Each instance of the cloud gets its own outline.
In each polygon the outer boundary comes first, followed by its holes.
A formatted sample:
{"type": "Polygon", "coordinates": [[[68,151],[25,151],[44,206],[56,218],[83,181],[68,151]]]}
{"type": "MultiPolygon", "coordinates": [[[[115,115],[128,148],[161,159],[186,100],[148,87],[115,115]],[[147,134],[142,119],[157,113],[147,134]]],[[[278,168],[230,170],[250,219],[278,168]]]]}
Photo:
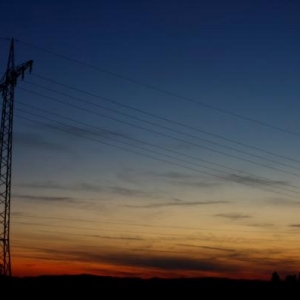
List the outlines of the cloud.
{"type": "Polygon", "coordinates": [[[164,179],[166,183],[173,185],[180,186],[184,186],[198,188],[206,188],[218,186],[221,184],[215,181],[200,180],[198,176],[192,175],[184,172],[180,172],[170,171],[166,172],[144,171],[138,171],[128,168],[124,168],[118,175],[119,179],[121,179],[127,182],[135,182],[142,179],[149,178],[152,180],[159,180],[164,179]]]}
{"type": "Polygon", "coordinates": [[[177,255],[172,254],[172,251],[165,251],[169,254],[163,254],[159,251],[155,254],[148,253],[139,254],[137,249],[136,251],[117,253],[102,251],[103,252],[89,251],[78,251],[70,249],[62,249],[41,250],[46,254],[45,259],[51,258],[55,260],[68,261],[78,261],[102,265],[111,264],[119,267],[126,266],[131,268],[147,268],[150,274],[151,270],[169,272],[183,272],[187,271],[192,272],[218,272],[219,275],[222,272],[228,272],[232,274],[232,272],[243,272],[245,268],[245,262],[251,268],[252,266],[254,272],[255,266],[260,265],[261,270],[265,269],[268,270],[272,266],[282,266],[281,261],[285,260],[283,256],[280,260],[270,257],[272,255],[284,254],[284,251],[268,249],[263,251],[251,249],[246,251],[240,251],[232,249],[218,248],[214,249],[222,252],[218,256],[196,257],[177,255]]]}
{"type": "Polygon", "coordinates": [[[210,260],[206,260],[187,258],[174,257],[164,256],[152,256],[154,257],[149,256],[125,255],[125,257],[122,255],[113,255],[110,259],[111,263],[115,262],[120,264],[124,264],[124,258],[127,264],[140,267],[158,268],[166,270],[192,270],[211,271],[215,271],[220,270],[221,266],[215,263],[210,260]]]}
{"type": "Polygon", "coordinates": [[[69,188],[73,190],[75,189],[76,190],[92,192],[103,192],[104,190],[104,188],[102,186],[94,184],[87,183],[81,182],[83,183],[76,184],[69,188]]]}
{"type": "Polygon", "coordinates": [[[40,201],[55,202],[70,202],[72,203],[76,201],[73,198],[69,197],[64,197],[46,196],[42,195],[38,196],[32,195],[20,195],[16,194],[18,195],[14,195],[14,198],[23,199],[31,200],[36,201],[36,200],[40,201]]]}
{"type": "Polygon", "coordinates": [[[240,213],[222,213],[218,214],[213,215],[215,216],[225,218],[231,219],[232,220],[236,220],[252,218],[252,216],[240,213]]]}
{"type": "Polygon", "coordinates": [[[167,274],[175,277],[184,274],[193,274],[197,276],[206,272],[211,275],[213,271],[220,276],[220,274],[243,274],[246,270],[250,272],[270,272],[274,270],[281,270],[284,268],[287,270],[297,270],[297,258],[286,253],[285,249],[261,249],[249,248],[238,250],[220,247],[209,247],[203,246],[203,251],[192,252],[192,250],[187,252],[187,256],[183,256],[183,252],[166,250],[164,254],[160,250],[148,252],[149,249],[129,249],[123,248],[119,253],[117,249],[110,249],[107,251],[104,246],[101,250],[91,248],[87,249],[80,245],[69,247],[50,248],[43,247],[41,243],[39,247],[32,247],[31,249],[35,259],[48,260],[62,262],[81,262],[83,266],[87,262],[87,269],[90,264],[95,271],[102,271],[103,265],[108,268],[109,274],[113,274],[130,270],[130,274],[137,274],[141,271],[144,276],[146,268],[149,276],[160,274],[167,274]],[[221,251],[216,255],[209,250],[221,251]],[[107,266],[110,265],[114,266],[113,270],[107,266]],[[256,267],[259,266],[259,271],[256,267]],[[195,256],[190,255],[194,253],[195,256]],[[138,252],[142,250],[142,253],[138,252]]]}
{"type": "Polygon", "coordinates": [[[214,187],[216,186],[221,184],[216,182],[210,181],[202,181],[204,180],[199,181],[197,176],[190,175],[185,173],[179,172],[169,171],[171,172],[160,173],[156,173],[152,172],[155,176],[168,179],[173,184],[184,186],[194,187],[199,188],[214,187]]]}
{"type": "Polygon", "coordinates": [[[152,193],[148,192],[138,189],[116,186],[103,186],[95,184],[92,184],[84,182],[70,185],[62,185],[58,183],[51,181],[47,181],[45,182],[39,182],[31,183],[17,184],[20,186],[29,188],[46,189],[51,189],[75,191],[83,191],[100,193],[107,193],[127,197],[143,197],[160,198],[152,193]]]}
{"type": "Polygon", "coordinates": [[[40,182],[26,183],[16,184],[17,186],[29,188],[46,189],[59,189],[57,190],[63,189],[67,189],[67,187],[57,183],[53,181],[43,181],[45,182],[40,182]]]}
{"type": "Polygon", "coordinates": [[[172,182],[178,186],[183,186],[197,188],[209,188],[213,187],[220,186],[220,183],[209,181],[211,182],[199,181],[179,181],[175,182],[172,182]]]}
{"type": "Polygon", "coordinates": [[[216,271],[232,269],[230,265],[226,266],[210,259],[200,259],[181,257],[173,257],[161,255],[140,255],[136,253],[105,253],[86,251],[58,250],[53,249],[49,250],[45,249],[38,249],[46,253],[45,260],[50,253],[53,260],[68,260],[72,261],[76,260],[86,262],[90,262],[102,264],[105,263],[110,263],[110,264],[145,268],[169,270],[170,271],[174,270],[212,271],[216,271]]]}
{"type": "Polygon", "coordinates": [[[43,182],[38,182],[28,183],[16,184],[19,186],[28,188],[45,189],[64,190],[70,190],[75,191],[73,190],[88,191],[95,191],[100,192],[104,190],[101,186],[83,182],[78,184],[71,185],[63,185],[59,183],[52,181],[45,181],[43,182]]]}
{"type": "Polygon", "coordinates": [[[156,177],[161,177],[169,179],[184,180],[182,179],[186,180],[188,179],[190,180],[195,178],[196,177],[182,172],[178,172],[170,171],[168,172],[163,173],[155,172],[146,172],[149,174],[156,177]]]}
{"type": "Polygon", "coordinates": [[[149,196],[149,193],[141,190],[136,189],[132,189],[121,187],[116,186],[114,187],[109,187],[108,190],[112,193],[123,196],[128,197],[140,197],[149,196]]]}
{"type": "Polygon", "coordinates": [[[300,224],[292,224],[288,225],[289,227],[298,228],[300,229],[300,224]]]}
{"type": "Polygon", "coordinates": [[[268,228],[272,228],[276,225],[275,224],[271,223],[248,223],[247,226],[253,227],[268,228]]]}
{"type": "Polygon", "coordinates": [[[142,241],[145,239],[138,237],[126,237],[122,236],[116,237],[110,236],[94,235],[84,235],[86,236],[98,238],[102,239],[115,240],[120,240],[137,241],[142,241]]]}
{"type": "Polygon", "coordinates": [[[277,180],[265,179],[258,176],[251,175],[244,175],[230,174],[226,176],[222,176],[225,180],[239,182],[237,183],[242,183],[260,186],[289,186],[289,184],[287,181],[277,180]]]}
{"type": "MultiPolygon", "coordinates": [[[[88,126],[88,123],[86,126],[82,125],[76,125],[76,126],[69,124],[71,125],[63,124],[55,124],[54,127],[58,130],[62,131],[63,132],[69,133],[80,138],[92,137],[98,140],[99,139],[106,138],[108,139],[131,138],[129,135],[118,131],[114,131],[103,128],[96,126],[88,126]]],[[[47,128],[49,128],[49,126],[45,125],[47,128]]]]}
{"type": "Polygon", "coordinates": [[[274,198],[266,200],[267,203],[277,205],[282,205],[286,206],[289,205],[291,206],[300,205],[300,201],[293,200],[289,200],[281,198],[274,198]]]}
{"type": "Polygon", "coordinates": [[[234,249],[225,248],[217,247],[203,246],[187,244],[177,244],[178,246],[182,246],[196,248],[201,248],[211,250],[215,250],[225,252],[236,252],[236,250],[234,249]]]}
{"type": "Polygon", "coordinates": [[[189,206],[208,205],[223,204],[227,204],[231,202],[227,201],[183,201],[178,199],[174,199],[174,202],[162,203],[153,203],[146,205],[124,205],[125,207],[136,208],[153,208],[177,206],[189,206]]]}
{"type": "Polygon", "coordinates": [[[53,141],[48,141],[36,134],[28,133],[22,133],[18,132],[14,134],[14,142],[26,147],[42,149],[45,150],[62,152],[62,151],[66,152],[70,152],[71,150],[72,149],[68,146],[63,144],[54,143],[53,141]]]}
{"type": "Polygon", "coordinates": [[[29,215],[29,214],[22,212],[11,212],[11,216],[12,215],[16,217],[28,217],[29,215]]]}

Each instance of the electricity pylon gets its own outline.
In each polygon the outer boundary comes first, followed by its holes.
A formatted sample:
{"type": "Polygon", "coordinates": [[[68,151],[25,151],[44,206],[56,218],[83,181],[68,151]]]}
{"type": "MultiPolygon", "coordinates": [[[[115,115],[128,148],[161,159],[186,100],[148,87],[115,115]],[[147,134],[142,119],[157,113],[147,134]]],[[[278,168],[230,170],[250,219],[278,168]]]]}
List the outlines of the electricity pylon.
{"type": "Polygon", "coordinates": [[[0,242],[1,246],[0,261],[0,275],[5,276],[11,276],[11,263],[9,238],[10,232],[10,204],[11,200],[12,150],[13,124],[14,96],[14,91],[19,75],[23,80],[25,71],[29,68],[30,72],[31,72],[33,61],[31,60],[27,61],[27,62],[15,67],[14,54],[14,39],[11,39],[10,49],[6,71],[0,82],[0,91],[3,97],[0,136],[0,227],[0,242]]]}

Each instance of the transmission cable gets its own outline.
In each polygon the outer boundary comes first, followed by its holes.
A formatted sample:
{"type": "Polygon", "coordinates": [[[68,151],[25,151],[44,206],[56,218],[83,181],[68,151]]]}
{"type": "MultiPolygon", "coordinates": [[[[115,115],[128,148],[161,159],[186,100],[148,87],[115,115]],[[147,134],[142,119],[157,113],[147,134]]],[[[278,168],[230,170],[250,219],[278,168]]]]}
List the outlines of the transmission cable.
{"type": "MultiPolygon", "coordinates": [[[[156,145],[142,140],[126,136],[123,136],[127,139],[143,144],[169,152],[196,160],[201,161],[213,165],[233,171],[245,174],[249,176],[246,180],[255,182],[256,180],[252,178],[257,178],[262,179],[264,184],[277,187],[280,182],[276,182],[272,184],[271,180],[267,178],[239,170],[229,167],[223,165],[218,163],[213,162],[179,152],[165,147],[156,145]]],[[[21,102],[18,102],[17,104],[46,113],[52,115],[57,116],[63,119],[72,121],[72,122],[86,126],[107,133],[111,134],[115,134],[116,132],[88,124],[84,122],[71,118],[43,109],[21,102]]],[[[17,108],[17,110],[36,116],[41,117],[40,115],[17,108]]],[[[296,189],[300,189],[300,187],[285,183],[283,184],[296,189]]],[[[298,193],[292,190],[287,189],[282,187],[281,189],[289,192],[298,193]]],[[[233,175],[238,179],[239,175],[233,175]]],[[[201,167],[204,166],[199,164],[195,164],[201,167]]],[[[214,170],[216,169],[211,169],[214,170]]]]}
{"type": "MultiPolygon", "coordinates": [[[[66,130],[41,122],[25,117],[17,115],[18,118],[21,118],[31,122],[35,123],[64,132],[97,142],[112,147],[125,151],[133,153],[142,156],[146,157],[169,164],[177,166],[203,174],[209,175],[223,180],[236,182],[242,184],[278,194],[293,198],[299,200],[293,196],[289,194],[283,193],[279,191],[272,190],[248,183],[244,181],[238,180],[234,180],[233,178],[223,177],[223,176],[192,168],[188,166],[182,165],[178,163],[169,161],[165,159],[160,158],[150,155],[146,154],[130,149],[118,145],[112,144],[79,134],[66,130]]],[[[137,147],[136,145],[128,144],[129,146],[142,149],[151,152],[157,152],[151,150],[145,149],[141,147],[137,147]]],[[[56,123],[66,125],[72,128],[79,129],[81,128],[76,127],[56,121],[51,120],[56,123]]],[[[165,155],[158,153],[161,155],[170,157],[172,156],[165,155]]],[[[211,169],[212,168],[202,166],[207,169],[211,169]]],[[[126,143],[118,141],[119,143],[126,144],[126,143]]],[[[48,119],[50,118],[41,117],[44,119],[48,119]]],[[[228,175],[234,175],[233,173],[228,175]]],[[[108,138],[107,136],[103,137],[108,138]]],[[[229,174],[222,172],[225,174],[229,174]]],[[[191,162],[188,163],[192,164],[191,162]]],[[[179,159],[175,158],[177,160],[179,159]]]]}
{"type": "MultiPolygon", "coordinates": [[[[196,131],[227,141],[233,143],[258,151],[278,157],[284,159],[299,163],[300,163],[300,160],[275,153],[271,151],[265,150],[258,147],[243,143],[239,141],[224,137],[224,136],[209,132],[196,127],[191,126],[159,115],[158,114],[154,114],[144,110],[113,100],[109,98],[94,94],[72,86],[68,85],[46,77],[32,73],[29,75],[36,77],[45,81],[48,81],[67,88],[73,90],[77,91],[84,94],[118,105],[146,115],[168,122],[177,125],[196,131]]],[[[34,84],[40,87],[47,88],[42,86],[41,86],[34,84]]],[[[33,82],[28,82],[31,83],[33,82]]]]}
{"type": "Polygon", "coordinates": [[[265,127],[271,128],[275,130],[290,134],[295,136],[300,137],[300,133],[296,132],[283,128],[270,124],[239,114],[220,108],[211,105],[188,97],[177,94],[173,92],[162,89],[149,84],[143,83],[139,81],[116,73],[105,69],[100,68],[88,63],[83,62],[55,52],[49,50],[26,42],[21,41],[16,39],[16,41],[20,43],[31,47],[52,55],[84,66],[110,75],[115,77],[147,88],[153,90],[184,100],[222,113],[250,122],[258,124],[265,127]]]}
{"type": "MultiPolygon", "coordinates": [[[[25,91],[38,96],[52,100],[56,102],[61,103],[68,106],[79,109],[79,110],[88,112],[89,113],[95,114],[104,118],[110,119],[115,121],[135,127],[150,132],[173,139],[174,140],[186,143],[192,145],[196,147],[205,149],[214,152],[231,157],[237,159],[242,160],[247,162],[265,167],[271,169],[285,173],[298,177],[300,177],[300,175],[289,171],[284,170],[271,166],[260,163],[244,158],[238,157],[234,155],[229,154],[225,152],[220,151],[201,145],[188,141],[179,138],[160,132],[159,132],[125,121],[109,116],[101,114],[101,113],[91,110],[72,104],[66,102],[52,97],[35,92],[24,88],[18,87],[18,89],[25,91]]],[[[74,98],[70,96],[71,98],[76,99],[78,98],[74,98]]],[[[81,99],[81,100],[85,102],[86,101],[81,99]]],[[[157,123],[156,126],[158,126],[157,123]]]]}

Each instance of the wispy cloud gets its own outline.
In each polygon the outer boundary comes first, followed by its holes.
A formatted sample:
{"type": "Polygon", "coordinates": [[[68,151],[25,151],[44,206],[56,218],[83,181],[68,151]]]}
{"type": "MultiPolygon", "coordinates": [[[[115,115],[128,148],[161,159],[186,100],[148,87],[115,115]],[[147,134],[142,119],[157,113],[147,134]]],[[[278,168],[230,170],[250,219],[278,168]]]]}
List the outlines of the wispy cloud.
{"type": "Polygon", "coordinates": [[[106,186],[95,184],[88,183],[84,182],[72,184],[68,184],[64,185],[51,181],[47,181],[45,182],[40,182],[28,183],[18,184],[18,186],[27,187],[27,188],[46,189],[68,190],[71,191],[81,191],[101,193],[105,193],[117,195],[127,197],[140,197],[157,198],[161,198],[153,193],[139,189],[125,187],[119,186],[112,186],[106,185],[106,186]]]}
{"type": "Polygon", "coordinates": [[[95,192],[101,192],[105,191],[105,187],[104,189],[101,185],[94,184],[83,182],[81,183],[75,184],[66,188],[80,191],[95,192]]]}
{"type": "Polygon", "coordinates": [[[67,189],[67,187],[58,183],[57,183],[53,181],[44,181],[42,182],[38,182],[24,183],[16,184],[17,186],[29,188],[44,189],[56,189],[58,190],[63,189],[67,189]]]}
{"type": "Polygon", "coordinates": [[[142,190],[137,189],[127,188],[115,186],[113,187],[109,187],[108,190],[112,193],[122,196],[129,197],[141,197],[150,196],[150,193],[146,192],[142,190]]]}
{"type": "Polygon", "coordinates": [[[262,223],[249,223],[245,225],[252,227],[265,228],[271,228],[275,227],[275,224],[273,223],[266,223],[260,222],[262,223]]]}
{"type": "MultiPolygon", "coordinates": [[[[289,261],[283,257],[278,262],[269,255],[274,255],[276,257],[285,251],[269,249],[264,251],[251,249],[239,251],[233,249],[217,248],[213,250],[222,252],[216,257],[212,256],[207,253],[205,257],[177,256],[176,251],[165,254],[159,253],[152,254],[143,252],[142,254],[136,251],[117,253],[103,251],[102,253],[89,251],[75,251],[70,249],[60,250],[44,250],[46,260],[51,252],[52,259],[91,262],[94,264],[111,264],[121,266],[127,266],[139,268],[145,268],[156,270],[176,272],[193,271],[199,272],[208,271],[221,273],[222,272],[243,272],[246,264],[251,268],[252,265],[254,269],[259,263],[262,269],[270,270],[270,267],[282,266],[281,261],[286,261],[291,264],[293,260],[289,261]]],[[[207,250],[212,250],[210,246],[207,250]]]]}
{"type": "Polygon", "coordinates": [[[300,229],[300,224],[292,224],[288,225],[289,227],[298,228],[300,229]]]}
{"type": "Polygon", "coordinates": [[[28,217],[29,215],[29,214],[22,212],[11,212],[11,216],[12,215],[16,217],[28,217]]]}
{"type": "Polygon", "coordinates": [[[189,247],[196,248],[201,248],[211,250],[213,250],[225,252],[236,252],[236,249],[225,248],[221,247],[213,247],[200,245],[184,244],[176,244],[179,246],[189,247]]]}
{"type": "Polygon", "coordinates": [[[269,199],[265,201],[269,204],[280,205],[288,206],[286,205],[292,206],[296,206],[300,205],[300,201],[294,200],[290,200],[282,198],[271,198],[273,199],[269,199]]]}
{"type": "Polygon", "coordinates": [[[34,195],[20,195],[18,194],[13,196],[15,197],[13,198],[24,199],[36,201],[40,201],[55,202],[75,202],[75,199],[70,197],[64,197],[46,196],[42,195],[38,196],[34,195]]]}
{"type": "Polygon", "coordinates": [[[150,172],[143,172],[146,174],[156,177],[160,177],[169,179],[184,180],[191,180],[195,179],[195,176],[182,172],[178,172],[172,171],[164,172],[158,173],[160,172],[152,172],[148,171],[150,172]]]}
{"type": "Polygon", "coordinates": [[[164,256],[154,256],[152,257],[132,255],[126,255],[125,259],[120,255],[115,255],[110,258],[112,263],[116,261],[123,264],[125,263],[131,265],[141,267],[160,268],[166,270],[188,270],[215,271],[219,270],[223,267],[210,260],[206,260],[187,258],[174,257],[164,256]]]}
{"type": "Polygon", "coordinates": [[[177,199],[176,198],[173,202],[155,203],[153,203],[145,205],[124,205],[125,207],[136,208],[155,208],[166,207],[185,206],[192,206],[207,205],[226,204],[231,203],[228,201],[184,201],[177,199]]]}
{"type": "Polygon", "coordinates": [[[99,192],[103,191],[103,187],[99,185],[87,183],[84,182],[76,184],[71,184],[73,185],[67,184],[63,185],[57,182],[53,181],[44,181],[42,182],[37,182],[25,183],[17,184],[18,186],[23,187],[29,188],[44,189],[65,190],[70,190],[75,191],[73,190],[88,191],[94,191],[99,192]]]}
{"type": "Polygon", "coordinates": [[[239,182],[237,183],[242,183],[260,186],[287,186],[290,184],[286,181],[278,180],[274,180],[262,178],[258,176],[251,175],[244,175],[230,174],[226,176],[222,176],[225,180],[239,182]]]}
{"type": "Polygon", "coordinates": [[[35,259],[58,261],[64,262],[71,261],[79,261],[82,263],[92,263],[94,270],[100,269],[105,265],[112,265],[117,266],[116,272],[123,269],[122,266],[130,269],[132,274],[147,269],[149,275],[154,271],[157,276],[158,273],[165,274],[184,274],[186,271],[189,274],[206,274],[200,272],[216,272],[216,274],[234,274],[243,273],[246,269],[250,272],[257,272],[257,265],[260,265],[260,272],[269,272],[280,269],[285,268],[291,272],[291,270],[297,270],[297,258],[289,256],[284,249],[249,249],[237,250],[229,248],[204,246],[202,251],[198,251],[196,256],[191,256],[189,251],[188,256],[184,256],[182,251],[180,256],[173,250],[164,252],[152,250],[156,253],[145,251],[139,252],[140,249],[124,249],[120,252],[111,250],[106,251],[105,247],[100,252],[96,249],[87,249],[79,245],[76,248],[62,247],[58,249],[42,247],[37,248],[33,248],[35,259]],[[220,251],[217,256],[212,254],[210,250],[220,251]],[[203,252],[202,256],[199,252],[203,252]]]}
{"type": "MultiPolygon", "coordinates": [[[[75,126],[71,124],[70,125],[64,124],[55,124],[54,127],[63,132],[66,132],[78,137],[79,138],[92,137],[98,140],[105,139],[117,139],[124,138],[126,139],[131,138],[129,134],[118,131],[108,129],[103,126],[104,127],[98,126],[90,126],[78,125],[78,124],[75,126]]],[[[50,126],[45,125],[45,127],[49,127],[50,126]]]]}
{"type": "Polygon", "coordinates": [[[14,141],[22,146],[24,146],[32,148],[37,148],[45,150],[62,152],[69,152],[72,150],[71,149],[68,145],[64,144],[59,144],[52,141],[49,141],[42,137],[37,134],[27,133],[16,132],[14,136],[14,141]]]}
{"type": "Polygon", "coordinates": [[[138,237],[121,236],[111,236],[95,235],[87,235],[90,237],[98,238],[103,239],[112,240],[116,240],[133,241],[142,241],[145,239],[138,237]]]}
{"type": "Polygon", "coordinates": [[[122,170],[118,174],[118,178],[127,182],[131,182],[143,179],[143,180],[147,180],[151,181],[159,180],[163,179],[165,183],[170,184],[168,185],[184,186],[196,188],[206,188],[219,186],[222,183],[212,180],[203,180],[199,178],[199,176],[192,175],[185,172],[181,172],[169,171],[165,172],[145,171],[138,171],[127,168],[122,170]]]}
{"type": "Polygon", "coordinates": [[[225,218],[233,220],[237,220],[244,219],[252,218],[252,216],[240,213],[219,213],[221,214],[216,214],[213,216],[225,218]]]}
{"type": "MultiPolygon", "coordinates": [[[[104,253],[83,251],[61,250],[45,250],[39,249],[51,255],[52,259],[59,260],[77,260],[86,262],[101,263],[110,263],[116,265],[126,265],[130,266],[156,269],[157,268],[167,270],[181,270],[214,271],[227,270],[233,268],[230,266],[226,266],[213,261],[210,259],[199,259],[158,255],[153,256],[149,255],[140,255],[137,253],[128,254],[130,253],[104,253]]],[[[44,257],[47,258],[48,254],[44,257]]]]}
{"type": "Polygon", "coordinates": [[[178,181],[173,183],[178,186],[182,186],[196,188],[215,188],[216,186],[220,186],[220,183],[215,182],[211,181],[210,182],[200,181],[178,181]]]}
{"type": "Polygon", "coordinates": [[[185,172],[170,171],[164,172],[146,171],[141,172],[141,170],[139,173],[140,175],[149,176],[156,178],[163,178],[173,180],[196,180],[199,178],[195,175],[192,175],[185,172]]]}

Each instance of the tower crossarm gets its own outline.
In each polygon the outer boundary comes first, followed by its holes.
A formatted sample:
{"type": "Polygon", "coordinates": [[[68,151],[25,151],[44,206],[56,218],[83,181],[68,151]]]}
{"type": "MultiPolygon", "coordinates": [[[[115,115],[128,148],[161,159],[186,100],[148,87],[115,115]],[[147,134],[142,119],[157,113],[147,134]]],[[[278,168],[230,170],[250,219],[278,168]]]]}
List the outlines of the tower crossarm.
{"type": "Polygon", "coordinates": [[[12,69],[7,69],[7,70],[2,78],[0,82],[0,92],[2,92],[10,86],[16,86],[17,80],[21,75],[22,80],[23,78],[24,80],[24,75],[26,70],[29,69],[29,72],[33,71],[32,70],[33,60],[30,60],[12,69]]]}

